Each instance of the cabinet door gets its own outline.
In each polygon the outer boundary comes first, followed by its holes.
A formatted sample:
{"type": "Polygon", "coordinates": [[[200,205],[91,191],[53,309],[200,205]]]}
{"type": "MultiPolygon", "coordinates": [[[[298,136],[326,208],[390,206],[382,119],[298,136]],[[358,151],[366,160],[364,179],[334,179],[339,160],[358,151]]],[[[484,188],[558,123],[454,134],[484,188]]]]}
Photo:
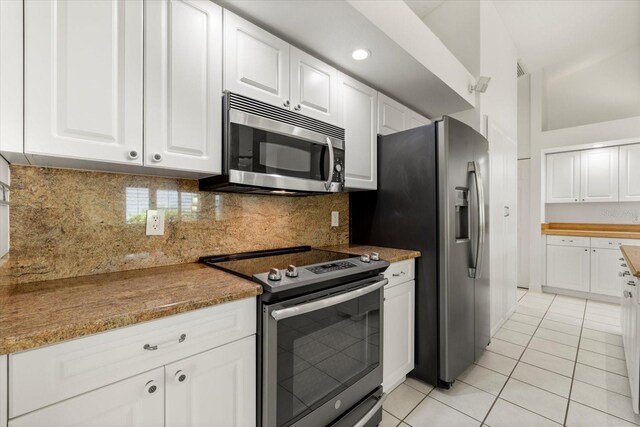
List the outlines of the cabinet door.
{"type": "Polygon", "coordinates": [[[290,50],[290,88],[291,103],[293,110],[310,117],[336,125],[340,125],[340,107],[338,85],[338,74],[337,70],[308,54],[292,46],[290,50]]]}
{"type": "Polygon", "coordinates": [[[118,163],[142,164],[143,107],[142,103],[143,45],[143,6],[141,0],[121,1],[47,1],[27,0],[25,4],[25,153],[118,163]]]}
{"type": "Polygon", "coordinates": [[[353,189],[361,189],[376,190],[377,183],[377,91],[343,74],[339,74],[339,86],[343,124],[345,131],[345,187],[353,189]]]}
{"type": "Polygon", "coordinates": [[[164,373],[162,367],[133,377],[128,379],[44,408],[9,421],[9,427],[112,427],[117,426],[140,427],[157,427],[164,426],[164,373]]]}
{"type": "Polygon", "coordinates": [[[563,203],[578,202],[580,197],[580,152],[567,152],[563,153],[548,154],[546,157],[546,203],[563,203]]]}
{"type": "Polygon", "coordinates": [[[384,313],[383,358],[383,387],[385,392],[399,383],[414,367],[414,319],[415,297],[415,281],[411,281],[389,288],[385,288],[384,295],[384,313]]]}
{"type": "Polygon", "coordinates": [[[408,116],[408,109],[401,104],[381,93],[378,93],[378,133],[382,135],[386,135],[407,129],[408,116]]]}
{"type": "Polygon", "coordinates": [[[224,74],[224,89],[278,106],[289,107],[289,83],[290,45],[284,41],[251,23],[241,18],[225,9],[223,13],[224,27],[224,74]]]}
{"type": "Polygon", "coordinates": [[[145,164],[150,166],[215,174],[221,173],[222,67],[222,8],[212,2],[203,0],[160,0],[145,3],[145,164]]]}
{"type": "Polygon", "coordinates": [[[238,341],[231,343],[169,365],[165,366],[166,390],[166,427],[194,427],[198,426],[217,427],[249,427],[256,424],[256,337],[253,335],[238,341]]]}
{"type": "Polygon", "coordinates": [[[590,263],[589,248],[547,245],[547,286],[580,291],[589,292],[590,286],[590,263]]]}
{"type": "Polygon", "coordinates": [[[640,144],[634,144],[619,147],[619,165],[620,169],[619,178],[619,201],[640,201],[640,144]]]}
{"type": "Polygon", "coordinates": [[[618,161],[619,147],[611,147],[602,149],[586,150],[581,152],[581,186],[580,184],[581,201],[586,202],[607,202],[618,201],[618,161]]]}
{"type": "Polygon", "coordinates": [[[619,297],[621,293],[619,272],[621,261],[619,261],[620,253],[619,249],[591,249],[591,255],[590,266],[591,270],[590,281],[590,288],[591,292],[610,296],[619,297]]]}
{"type": "Polygon", "coordinates": [[[407,129],[411,129],[417,127],[429,124],[432,122],[429,119],[415,112],[416,111],[409,110],[407,116],[407,129]]]}

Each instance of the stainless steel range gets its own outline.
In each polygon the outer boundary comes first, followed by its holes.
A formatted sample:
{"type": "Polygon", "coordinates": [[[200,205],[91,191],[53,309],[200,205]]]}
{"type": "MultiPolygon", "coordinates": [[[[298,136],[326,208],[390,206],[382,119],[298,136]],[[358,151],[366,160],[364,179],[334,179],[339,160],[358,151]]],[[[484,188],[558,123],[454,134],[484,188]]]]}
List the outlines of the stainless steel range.
{"type": "Polygon", "coordinates": [[[264,292],[260,299],[258,317],[258,424],[265,427],[284,426],[376,426],[381,420],[382,403],[385,397],[381,388],[382,378],[383,288],[387,281],[381,274],[390,265],[375,254],[358,257],[306,247],[202,258],[201,262],[258,282],[263,286],[264,292]]]}

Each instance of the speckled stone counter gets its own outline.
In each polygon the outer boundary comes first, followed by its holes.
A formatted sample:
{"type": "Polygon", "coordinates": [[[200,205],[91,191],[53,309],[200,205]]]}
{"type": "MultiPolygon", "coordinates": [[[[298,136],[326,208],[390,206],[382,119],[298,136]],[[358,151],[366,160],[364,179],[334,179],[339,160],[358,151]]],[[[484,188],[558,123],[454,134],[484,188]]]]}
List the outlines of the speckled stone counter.
{"type": "Polygon", "coordinates": [[[0,287],[0,354],[12,353],[162,317],[235,300],[257,296],[263,292],[258,284],[201,264],[185,264],[38,282],[5,286],[0,287]]]}
{"type": "Polygon", "coordinates": [[[620,248],[626,260],[632,274],[636,277],[640,278],[640,246],[634,246],[624,245],[620,247],[620,248]]]}
{"type": "Polygon", "coordinates": [[[392,263],[404,260],[412,259],[420,257],[421,255],[420,251],[380,247],[368,245],[348,244],[343,244],[341,245],[327,246],[316,248],[318,249],[356,255],[361,255],[365,253],[369,254],[372,252],[378,252],[381,259],[385,260],[392,263]]]}

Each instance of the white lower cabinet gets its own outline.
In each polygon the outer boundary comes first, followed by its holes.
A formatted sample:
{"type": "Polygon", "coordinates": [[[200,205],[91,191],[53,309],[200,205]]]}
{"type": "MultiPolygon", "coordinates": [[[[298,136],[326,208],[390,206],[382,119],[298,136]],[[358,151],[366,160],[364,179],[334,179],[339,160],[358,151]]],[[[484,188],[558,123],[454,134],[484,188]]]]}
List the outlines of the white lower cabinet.
{"type": "Polygon", "coordinates": [[[0,375],[0,395],[4,394],[1,385],[8,386],[8,413],[0,421],[0,427],[9,418],[8,427],[82,427],[147,426],[151,427],[222,426],[252,427],[256,420],[256,299],[244,299],[52,345],[9,355],[8,379],[0,375]]]}
{"type": "Polygon", "coordinates": [[[384,275],[390,280],[384,290],[383,361],[383,388],[385,392],[389,392],[403,381],[408,373],[414,368],[414,346],[415,336],[414,332],[415,314],[415,290],[414,271],[414,260],[393,263],[384,275]]]}
{"type": "Polygon", "coordinates": [[[164,407],[165,403],[164,388],[164,372],[162,367],[111,385],[39,410],[9,421],[9,427],[112,427],[116,426],[139,427],[158,427],[164,425],[164,407]]]}
{"type": "Polygon", "coordinates": [[[202,426],[213,427],[240,426],[247,427],[254,426],[256,422],[256,366],[255,359],[256,345],[255,336],[241,340],[165,366],[166,396],[166,427],[191,427],[202,426]]]}
{"type": "Polygon", "coordinates": [[[591,248],[591,257],[590,292],[617,297],[620,295],[620,279],[619,275],[621,252],[617,249],[607,249],[591,248]]]}
{"type": "Polygon", "coordinates": [[[547,245],[547,286],[562,288],[572,290],[589,292],[589,287],[590,263],[589,248],[581,247],[547,245]]]}

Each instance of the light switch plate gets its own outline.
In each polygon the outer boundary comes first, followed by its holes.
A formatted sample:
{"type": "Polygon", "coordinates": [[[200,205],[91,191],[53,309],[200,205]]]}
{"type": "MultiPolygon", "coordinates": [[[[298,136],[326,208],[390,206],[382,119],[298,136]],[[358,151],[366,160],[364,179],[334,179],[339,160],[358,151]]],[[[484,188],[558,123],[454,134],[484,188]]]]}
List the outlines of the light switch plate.
{"type": "Polygon", "coordinates": [[[332,211],[331,214],[331,226],[334,227],[338,227],[339,225],[339,212],[337,211],[332,211]]]}
{"type": "Polygon", "coordinates": [[[146,235],[164,235],[164,210],[147,210],[146,225],[146,235]]]}

